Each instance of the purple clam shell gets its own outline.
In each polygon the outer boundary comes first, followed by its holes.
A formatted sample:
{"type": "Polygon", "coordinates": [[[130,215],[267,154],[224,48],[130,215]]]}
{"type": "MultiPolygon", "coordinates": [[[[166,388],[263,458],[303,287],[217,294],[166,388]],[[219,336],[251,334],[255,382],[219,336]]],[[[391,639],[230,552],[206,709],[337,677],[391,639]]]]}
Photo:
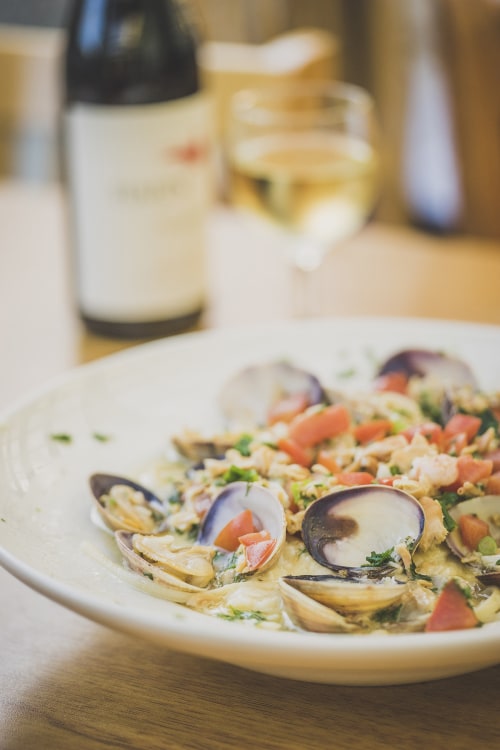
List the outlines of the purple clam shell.
{"type": "Polygon", "coordinates": [[[384,574],[386,567],[376,568],[369,565],[366,558],[374,552],[380,554],[399,544],[411,541],[413,546],[417,546],[424,529],[424,514],[421,506],[410,494],[394,488],[378,485],[370,485],[349,488],[330,493],[311,504],[305,514],[302,527],[302,536],[307,550],[318,563],[335,571],[343,571],[350,576],[384,574]]]}
{"type": "Polygon", "coordinates": [[[160,511],[164,512],[164,507],[160,499],[154,493],[138,483],[124,477],[102,473],[95,473],[89,477],[89,484],[94,497],[99,501],[102,496],[108,494],[113,486],[120,485],[128,486],[137,491],[142,492],[147,502],[160,511]]]}
{"type": "Polygon", "coordinates": [[[424,377],[431,376],[445,383],[457,386],[469,385],[476,387],[476,379],[470,367],[462,360],[440,352],[424,349],[407,349],[399,352],[388,358],[379,368],[378,375],[382,375],[393,372],[401,372],[408,376],[424,377]]]}
{"type": "Polygon", "coordinates": [[[260,425],[266,424],[268,413],[272,406],[282,399],[297,394],[305,394],[309,406],[327,401],[324,389],[317,378],[312,374],[283,361],[269,363],[250,366],[245,368],[237,373],[227,381],[219,397],[219,402],[223,415],[229,423],[260,425]]]}
{"type": "Polygon", "coordinates": [[[257,484],[244,482],[234,482],[229,485],[218,495],[205,517],[199,532],[197,542],[202,545],[212,545],[220,532],[232,519],[247,509],[251,509],[255,526],[260,529],[267,529],[273,538],[279,539],[283,532],[284,514],[278,499],[267,489],[257,484]]]}

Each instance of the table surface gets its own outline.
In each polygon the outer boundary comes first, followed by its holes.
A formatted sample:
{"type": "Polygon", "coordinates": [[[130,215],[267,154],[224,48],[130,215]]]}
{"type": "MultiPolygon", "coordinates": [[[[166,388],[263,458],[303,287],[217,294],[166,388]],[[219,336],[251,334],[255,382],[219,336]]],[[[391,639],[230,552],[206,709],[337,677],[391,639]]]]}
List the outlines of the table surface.
{"type": "MultiPolygon", "coordinates": [[[[327,747],[377,750],[384,747],[465,749],[500,746],[499,708],[500,666],[460,677],[424,684],[370,688],[317,685],[283,680],[163,649],[111,631],[56,605],[0,570],[0,681],[0,747],[4,750],[99,748],[208,748],[317,749],[327,747]]],[[[89,336],[81,327],[73,305],[65,237],[63,194],[57,185],[31,187],[18,183],[0,182],[0,409],[60,372],[132,344],[89,336]]],[[[472,238],[436,238],[408,229],[372,224],[328,259],[316,283],[316,299],[322,298],[322,314],[412,316],[500,323],[500,244],[472,238]]],[[[212,213],[208,241],[210,300],[201,326],[219,328],[289,318],[293,311],[291,285],[278,238],[221,206],[212,213]]]]}

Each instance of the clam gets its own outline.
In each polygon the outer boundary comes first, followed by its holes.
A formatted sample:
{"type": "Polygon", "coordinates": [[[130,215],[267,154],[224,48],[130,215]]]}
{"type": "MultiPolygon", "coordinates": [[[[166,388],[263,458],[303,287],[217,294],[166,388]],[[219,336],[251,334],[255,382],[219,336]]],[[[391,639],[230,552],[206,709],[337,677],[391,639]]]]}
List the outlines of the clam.
{"type": "Polygon", "coordinates": [[[96,473],[90,477],[89,482],[96,508],[101,518],[107,527],[113,531],[122,530],[152,534],[160,532],[165,527],[167,520],[166,506],[154,493],[136,482],[123,477],[100,473],[96,473]]]}
{"type": "Polygon", "coordinates": [[[470,367],[460,359],[440,352],[424,349],[406,349],[391,356],[380,366],[378,374],[383,375],[393,372],[400,372],[409,377],[415,376],[421,378],[431,377],[440,382],[458,387],[468,385],[476,387],[476,379],[470,367]]]}
{"type": "Polygon", "coordinates": [[[487,495],[476,497],[460,502],[448,511],[457,525],[462,515],[471,514],[486,522],[489,528],[489,535],[496,544],[496,550],[489,554],[482,554],[469,548],[464,542],[458,525],[447,536],[447,544],[453,553],[478,570],[476,574],[477,579],[485,585],[500,585],[500,495],[487,495]]]}
{"type": "MultiPolygon", "coordinates": [[[[253,527],[257,530],[267,530],[275,543],[270,553],[259,567],[260,572],[267,569],[275,562],[282,549],[286,536],[286,521],[283,507],[277,498],[269,489],[257,484],[239,481],[232,483],[225,488],[216,498],[205,517],[198,536],[198,543],[202,545],[215,545],[221,531],[244,511],[250,510],[253,521],[253,527]]],[[[239,572],[245,573],[253,571],[252,567],[247,566],[239,572]]]]}
{"type": "Polygon", "coordinates": [[[205,584],[214,577],[214,572],[211,562],[216,549],[202,549],[194,545],[188,548],[176,550],[171,535],[146,536],[125,531],[115,531],[115,538],[119,549],[129,568],[161,585],[164,591],[168,592],[168,599],[178,603],[186,603],[191,596],[203,590],[199,583],[205,584]]]}
{"type": "Polygon", "coordinates": [[[353,577],[364,575],[376,577],[391,572],[397,567],[397,548],[403,544],[408,551],[415,549],[422,535],[424,526],[424,515],[422,507],[412,496],[401,490],[380,485],[369,485],[336,491],[324,496],[310,505],[303,518],[302,535],[307,550],[316,561],[326,567],[353,577]]]}
{"type": "Polygon", "coordinates": [[[289,582],[289,576],[278,581],[284,609],[293,625],[304,630],[315,632],[334,633],[343,633],[355,631],[358,627],[349,621],[339,613],[301,592],[299,588],[289,582]]]}
{"type": "Polygon", "coordinates": [[[207,438],[190,431],[185,431],[184,433],[177,435],[172,438],[172,444],[180,455],[198,464],[208,458],[217,458],[223,456],[227,450],[235,444],[236,438],[230,435],[226,436],[215,436],[212,438],[207,438]]]}
{"type": "Polygon", "coordinates": [[[269,413],[272,407],[282,400],[294,397],[303,397],[303,408],[326,401],[325,393],[318,379],[310,373],[286,362],[282,361],[245,367],[226,382],[220,394],[219,404],[227,423],[238,427],[263,426],[267,423],[269,413]]]}
{"type": "Polygon", "coordinates": [[[284,576],[283,581],[305,595],[343,615],[370,615],[377,611],[390,607],[400,601],[405,590],[406,585],[392,578],[386,578],[376,581],[366,578],[351,579],[330,575],[308,575],[304,576],[284,576]]]}

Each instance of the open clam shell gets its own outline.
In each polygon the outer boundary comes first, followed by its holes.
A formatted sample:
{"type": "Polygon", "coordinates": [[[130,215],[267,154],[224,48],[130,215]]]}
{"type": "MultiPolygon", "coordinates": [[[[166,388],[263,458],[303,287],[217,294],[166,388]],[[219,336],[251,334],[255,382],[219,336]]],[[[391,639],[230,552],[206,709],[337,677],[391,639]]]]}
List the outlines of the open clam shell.
{"type": "Polygon", "coordinates": [[[129,568],[134,571],[147,577],[154,582],[160,584],[167,593],[170,600],[179,603],[186,603],[192,595],[203,591],[202,587],[191,582],[197,576],[186,576],[191,580],[186,581],[169,559],[162,563],[161,559],[148,559],[138,552],[134,545],[135,534],[125,531],[116,531],[115,538],[119,549],[129,568]]]}
{"type": "Polygon", "coordinates": [[[325,400],[325,393],[318,379],[313,374],[282,361],[250,366],[238,372],[226,382],[220,394],[219,405],[228,424],[240,427],[252,427],[265,425],[271,407],[281,400],[294,395],[304,395],[305,407],[320,403],[325,400]]]}
{"type": "MultiPolygon", "coordinates": [[[[246,509],[251,511],[255,528],[259,530],[267,530],[275,543],[272,552],[259,568],[260,572],[272,566],[281,552],[286,538],[286,520],[283,507],[275,495],[268,489],[255,483],[235,482],[229,485],[221,492],[213,503],[205,517],[198,536],[198,543],[202,545],[214,545],[219,534],[226,525],[246,509]]],[[[251,571],[242,570],[243,573],[251,571]]]]}
{"type": "Polygon", "coordinates": [[[339,613],[301,592],[299,588],[289,582],[289,577],[280,579],[279,587],[284,609],[293,625],[301,629],[313,632],[326,633],[343,633],[352,632],[358,628],[339,613]]]}
{"type": "Polygon", "coordinates": [[[480,582],[486,585],[500,585],[500,495],[486,495],[472,498],[459,503],[450,509],[449,513],[458,525],[461,516],[470,514],[476,516],[487,523],[489,527],[489,535],[495,540],[497,547],[497,553],[490,555],[481,555],[479,552],[475,553],[464,543],[458,526],[449,533],[446,540],[451,551],[460,558],[469,559],[472,566],[478,569],[476,576],[480,582]]]}
{"type": "Polygon", "coordinates": [[[94,501],[95,507],[104,524],[112,531],[121,530],[144,533],[159,533],[165,527],[167,518],[166,509],[161,500],[152,492],[138,483],[124,477],[102,473],[95,473],[90,477],[89,482],[94,501]]]}
{"type": "Polygon", "coordinates": [[[382,375],[394,372],[400,372],[409,377],[415,376],[421,378],[430,377],[443,383],[457,387],[466,385],[477,386],[475,376],[468,364],[461,360],[441,352],[424,349],[408,349],[397,352],[386,360],[379,368],[378,374],[382,375]]]}
{"type": "Polygon", "coordinates": [[[405,591],[406,585],[394,579],[386,578],[378,581],[370,580],[350,579],[329,575],[308,575],[304,576],[284,576],[283,581],[305,595],[343,615],[362,614],[368,615],[391,606],[400,601],[405,591]]]}
{"type": "Polygon", "coordinates": [[[386,564],[373,565],[366,560],[374,554],[390,557],[389,552],[403,543],[409,551],[415,549],[422,535],[424,526],[424,514],[421,506],[409,493],[393,488],[380,485],[370,485],[339,490],[324,496],[310,505],[303,518],[302,535],[306,548],[313,558],[322,565],[336,571],[342,571],[355,577],[370,575],[378,577],[394,570],[395,564],[389,559],[386,564]]]}

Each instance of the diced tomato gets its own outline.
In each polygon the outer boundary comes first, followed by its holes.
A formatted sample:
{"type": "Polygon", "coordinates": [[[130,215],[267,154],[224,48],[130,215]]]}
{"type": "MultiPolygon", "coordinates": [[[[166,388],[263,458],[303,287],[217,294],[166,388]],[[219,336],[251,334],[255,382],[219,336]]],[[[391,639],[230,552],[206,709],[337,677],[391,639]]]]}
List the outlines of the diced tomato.
{"type": "Polygon", "coordinates": [[[245,555],[246,565],[249,570],[254,570],[260,567],[271,555],[276,545],[276,539],[271,539],[258,542],[245,547],[245,555]]]}
{"type": "Polygon", "coordinates": [[[493,472],[500,472],[500,448],[490,451],[484,455],[484,458],[493,461],[493,472]]]}
{"type": "Polygon", "coordinates": [[[476,459],[469,454],[465,454],[457,457],[458,480],[461,486],[465,482],[476,483],[487,478],[492,474],[493,464],[492,460],[476,459]]]}
{"type": "Polygon", "coordinates": [[[330,471],[333,475],[341,471],[341,468],[338,464],[332,452],[325,449],[321,449],[318,453],[316,460],[316,463],[320,464],[330,471]]]}
{"type": "Polygon", "coordinates": [[[312,411],[299,415],[292,420],[289,430],[289,437],[304,447],[309,447],[347,431],[350,426],[350,416],[346,407],[341,404],[337,404],[328,406],[324,408],[312,411]]]}
{"type": "Polygon", "coordinates": [[[390,372],[383,375],[378,376],[374,382],[374,390],[378,392],[395,392],[405,394],[407,393],[408,379],[407,375],[403,372],[390,372]]]}
{"type": "Polygon", "coordinates": [[[268,530],[264,529],[264,530],[249,533],[243,535],[239,537],[239,542],[247,547],[262,541],[268,541],[271,539],[271,535],[268,530]]]}
{"type": "Polygon", "coordinates": [[[388,435],[392,428],[392,421],[385,419],[375,419],[360,424],[353,427],[353,434],[358,443],[363,444],[382,439],[388,435]]]}
{"type": "Polygon", "coordinates": [[[462,590],[456,582],[453,580],[447,583],[438,597],[435,607],[426,624],[425,628],[426,632],[434,632],[456,630],[476,627],[479,623],[478,619],[469,604],[466,596],[462,590]]]}
{"type": "Polygon", "coordinates": [[[487,494],[500,494],[500,470],[491,474],[491,476],[487,479],[486,486],[486,490],[487,494]]]}
{"type": "Polygon", "coordinates": [[[340,484],[348,486],[354,486],[371,484],[374,480],[374,477],[368,472],[359,471],[361,472],[342,472],[336,475],[336,477],[339,483],[340,484]]]}
{"type": "Polygon", "coordinates": [[[215,546],[217,546],[228,551],[235,551],[240,544],[239,537],[257,530],[255,526],[251,510],[245,509],[227,523],[219,533],[214,541],[215,546]]]}
{"type": "Polygon", "coordinates": [[[478,432],[481,425],[481,419],[475,416],[466,414],[454,414],[444,427],[444,433],[447,438],[450,438],[460,433],[465,433],[467,437],[468,442],[472,441],[478,432]]]}
{"type": "Polygon", "coordinates": [[[461,537],[464,544],[472,551],[476,550],[481,539],[490,534],[490,530],[487,522],[472,514],[462,514],[458,520],[461,537]]]}
{"type": "Polygon", "coordinates": [[[417,434],[421,435],[426,438],[428,442],[437,445],[438,447],[442,445],[443,439],[443,430],[441,426],[434,422],[430,421],[418,425],[414,425],[406,429],[400,433],[411,442],[414,436],[417,434]]]}
{"type": "Polygon", "coordinates": [[[314,451],[310,448],[304,447],[289,437],[283,437],[278,440],[278,448],[282,451],[286,452],[289,455],[293,462],[305,467],[309,467],[312,463],[314,459],[314,451]]]}
{"type": "Polygon", "coordinates": [[[269,425],[274,424],[279,421],[289,423],[295,417],[306,409],[309,404],[307,394],[303,393],[297,393],[288,396],[280,400],[270,408],[267,417],[267,421],[269,425]]]}

